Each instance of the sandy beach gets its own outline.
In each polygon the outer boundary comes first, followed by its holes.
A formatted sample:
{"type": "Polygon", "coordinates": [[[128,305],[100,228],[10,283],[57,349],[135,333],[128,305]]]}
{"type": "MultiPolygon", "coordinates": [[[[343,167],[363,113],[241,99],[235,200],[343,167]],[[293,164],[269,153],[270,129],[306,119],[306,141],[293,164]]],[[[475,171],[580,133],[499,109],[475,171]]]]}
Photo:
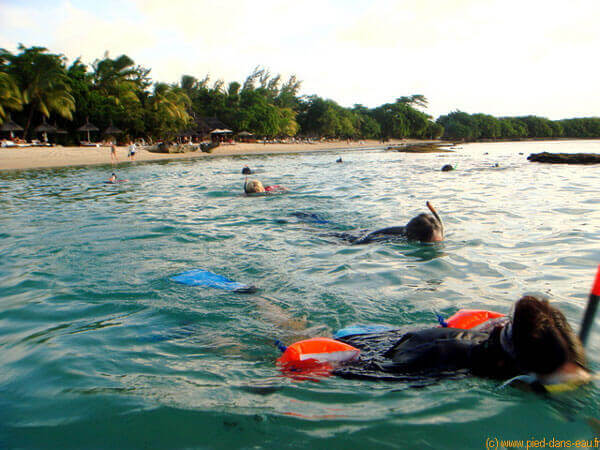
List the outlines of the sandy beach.
{"type": "MultiPolygon", "coordinates": [[[[382,148],[393,145],[421,142],[425,141],[409,140],[391,140],[384,144],[375,140],[366,140],[359,142],[336,141],[332,142],[281,144],[244,143],[226,144],[220,146],[209,153],[199,151],[195,152],[175,154],[152,153],[139,147],[134,161],[144,161],[205,158],[220,156],[311,152],[320,151],[342,151],[363,149],[382,148]]],[[[18,170],[62,167],[111,164],[110,147],[57,147],[0,148],[0,170],[18,170]]],[[[127,156],[127,147],[117,147],[117,153],[118,161],[117,165],[131,163],[127,156]]]]}

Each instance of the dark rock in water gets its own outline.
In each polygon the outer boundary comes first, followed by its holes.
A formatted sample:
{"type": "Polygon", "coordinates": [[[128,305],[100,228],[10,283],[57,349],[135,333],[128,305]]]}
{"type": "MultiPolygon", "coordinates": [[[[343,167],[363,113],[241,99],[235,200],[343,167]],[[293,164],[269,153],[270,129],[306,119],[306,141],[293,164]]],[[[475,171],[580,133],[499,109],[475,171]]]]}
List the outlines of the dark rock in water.
{"type": "Polygon", "coordinates": [[[445,172],[454,170],[454,167],[452,165],[448,164],[447,164],[442,167],[441,171],[445,172]]]}
{"type": "Polygon", "coordinates": [[[533,162],[540,162],[562,164],[600,164],[600,154],[582,153],[571,154],[542,152],[543,153],[530,154],[527,159],[533,162]]]}

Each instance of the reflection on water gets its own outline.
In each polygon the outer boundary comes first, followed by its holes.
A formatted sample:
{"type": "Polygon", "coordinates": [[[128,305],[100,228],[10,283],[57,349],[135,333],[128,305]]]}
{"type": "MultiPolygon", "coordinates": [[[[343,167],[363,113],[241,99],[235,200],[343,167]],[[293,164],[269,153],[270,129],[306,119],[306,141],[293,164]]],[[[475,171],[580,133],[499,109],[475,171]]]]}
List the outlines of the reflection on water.
{"type": "MultiPolygon", "coordinates": [[[[111,166],[0,173],[0,350],[0,447],[61,448],[143,447],[172,448],[196,447],[343,446],[361,442],[366,447],[383,447],[482,448],[486,437],[503,430],[506,439],[555,437],[565,439],[589,438],[599,398],[597,386],[590,386],[565,399],[547,399],[514,389],[497,390],[495,381],[467,378],[419,386],[326,378],[304,383],[281,376],[274,363],[279,353],[273,342],[278,339],[288,343],[315,335],[330,336],[338,329],[355,323],[435,327],[437,313],[447,316],[463,306],[505,311],[525,292],[546,293],[577,329],[600,254],[597,166],[560,166],[528,163],[525,156],[541,150],[599,152],[600,142],[467,144],[455,154],[401,154],[376,150],[346,152],[341,166],[332,153],[224,158],[125,165],[118,172],[128,183],[105,185],[111,166]],[[423,211],[430,199],[443,217],[447,234],[444,243],[422,245],[401,240],[354,246],[327,233],[354,233],[402,224],[423,211]],[[169,276],[199,267],[260,288],[254,295],[176,285],[169,276]],[[248,164],[263,182],[287,186],[289,194],[250,198],[242,194],[241,166],[248,164]],[[448,162],[458,169],[446,174],[438,169],[448,162]]],[[[598,370],[598,320],[588,348],[592,368],[598,370]]]]}

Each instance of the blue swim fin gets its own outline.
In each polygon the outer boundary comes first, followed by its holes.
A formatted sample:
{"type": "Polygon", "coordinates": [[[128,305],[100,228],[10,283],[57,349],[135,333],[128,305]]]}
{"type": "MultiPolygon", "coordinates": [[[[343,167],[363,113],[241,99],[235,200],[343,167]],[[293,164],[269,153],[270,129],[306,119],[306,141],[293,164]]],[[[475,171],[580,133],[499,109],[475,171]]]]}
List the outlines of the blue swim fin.
{"type": "Polygon", "coordinates": [[[254,292],[258,289],[252,285],[248,285],[230,280],[225,277],[203,269],[194,269],[174,276],[170,278],[173,281],[190,286],[196,286],[214,288],[226,290],[243,293],[250,293],[254,292]]]}

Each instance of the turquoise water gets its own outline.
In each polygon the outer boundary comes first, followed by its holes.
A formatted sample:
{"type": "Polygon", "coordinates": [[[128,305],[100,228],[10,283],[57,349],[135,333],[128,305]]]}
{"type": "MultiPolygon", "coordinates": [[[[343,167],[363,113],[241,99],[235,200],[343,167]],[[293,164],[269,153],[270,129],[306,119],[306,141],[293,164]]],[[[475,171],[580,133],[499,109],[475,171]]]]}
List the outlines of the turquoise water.
{"type": "MultiPolygon", "coordinates": [[[[570,394],[547,398],[512,388],[499,390],[497,381],[473,378],[441,381],[419,389],[402,384],[325,378],[317,381],[298,381],[282,377],[275,367],[275,338],[288,343],[307,336],[330,335],[341,327],[356,323],[434,326],[436,313],[450,315],[462,306],[507,311],[523,293],[548,295],[577,329],[600,257],[600,223],[599,166],[542,165],[526,162],[527,155],[537,151],[600,152],[600,141],[466,144],[454,154],[406,154],[381,150],[344,152],[344,164],[336,164],[337,153],[218,158],[129,165],[118,170],[130,182],[106,186],[110,166],[0,173],[0,448],[348,448],[485,448],[486,439],[591,439],[595,435],[587,420],[598,417],[599,392],[597,383],[570,394]],[[326,234],[331,231],[356,232],[404,223],[425,209],[429,199],[444,218],[448,238],[441,244],[379,243],[352,247],[326,234]],[[254,295],[176,285],[168,277],[191,268],[204,268],[260,288],[254,295]],[[257,170],[256,179],[289,187],[289,194],[250,198],[241,195],[243,178],[239,171],[246,164],[257,170]],[[331,223],[307,223],[293,216],[293,212],[319,213],[331,223]],[[439,169],[446,163],[459,164],[455,172],[442,173],[439,169]]],[[[600,321],[597,317],[588,348],[592,368],[599,371],[600,321]]]]}

